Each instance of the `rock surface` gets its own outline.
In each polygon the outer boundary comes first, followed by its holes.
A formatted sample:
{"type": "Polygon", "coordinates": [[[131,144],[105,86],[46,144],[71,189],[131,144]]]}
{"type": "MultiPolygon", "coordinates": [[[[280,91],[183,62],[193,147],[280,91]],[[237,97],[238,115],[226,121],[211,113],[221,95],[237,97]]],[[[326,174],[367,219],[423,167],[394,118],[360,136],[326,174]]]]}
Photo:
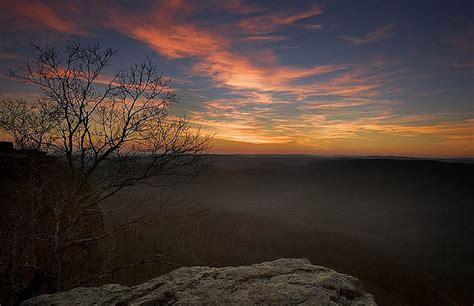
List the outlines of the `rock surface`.
{"type": "Polygon", "coordinates": [[[313,265],[306,259],[279,259],[271,262],[266,262],[249,266],[217,268],[203,267],[183,267],[134,287],[128,287],[115,284],[87,288],[81,287],[59,293],[39,296],[26,301],[21,305],[82,305],[121,304],[144,305],[167,304],[260,304],[295,304],[318,305],[376,305],[373,296],[362,290],[359,280],[348,275],[341,274],[327,268],[313,265]]]}

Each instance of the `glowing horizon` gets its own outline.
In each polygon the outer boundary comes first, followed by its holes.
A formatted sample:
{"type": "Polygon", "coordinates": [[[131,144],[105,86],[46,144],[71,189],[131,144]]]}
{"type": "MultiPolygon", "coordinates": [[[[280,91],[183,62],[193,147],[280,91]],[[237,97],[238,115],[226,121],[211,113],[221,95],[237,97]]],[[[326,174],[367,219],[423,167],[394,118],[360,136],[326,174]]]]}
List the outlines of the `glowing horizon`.
{"type": "MultiPolygon", "coordinates": [[[[1,5],[2,42],[0,46],[0,69],[4,71],[21,64],[30,54],[29,42],[45,44],[60,43],[72,38],[120,50],[109,71],[148,57],[157,57],[165,74],[173,79],[171,84],[183,101],[173,110],[173,115],[186,115],[193,125],[200,126],[205,133],[215,135],[213,153],[230,153],[429,156],[452,157],[474,157],[474,56],[474,24],[471,19],[472,6],[461,1],[443,2],[403,2],[389,3],[372,0],[348,3],[341,1],[277,1],[142,1],[126,4],[122,2],[100,2],[5,1],[1,5]]],[[[2,76],[0,80],[0,95],[33,98],[35,93],[33,89],[2,76]]]]}

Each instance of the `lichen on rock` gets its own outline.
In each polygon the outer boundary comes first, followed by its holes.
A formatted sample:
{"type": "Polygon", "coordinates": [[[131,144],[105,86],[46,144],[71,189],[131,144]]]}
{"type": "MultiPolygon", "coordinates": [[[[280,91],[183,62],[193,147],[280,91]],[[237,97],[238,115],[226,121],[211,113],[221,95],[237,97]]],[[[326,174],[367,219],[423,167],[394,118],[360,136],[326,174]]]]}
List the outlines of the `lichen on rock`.
{"type": "Polygon", "coordinates": [[[204,267],[183,267],[133,287],[128,287],[115,284],[110,284],[99,287],[80,287],[68,291],[52,294],[39,296],[26,301],[22,305],[106,305],[115,304],[126,305],[201,304],[238,304],[242,305],[265,304],[341,305],[376,305],[374,297],[362,289],[360,281],[352,276],[346,275],[324,267],[313,265],[306,259],[283,259],[247,266],[218,268],[204,267]]]}

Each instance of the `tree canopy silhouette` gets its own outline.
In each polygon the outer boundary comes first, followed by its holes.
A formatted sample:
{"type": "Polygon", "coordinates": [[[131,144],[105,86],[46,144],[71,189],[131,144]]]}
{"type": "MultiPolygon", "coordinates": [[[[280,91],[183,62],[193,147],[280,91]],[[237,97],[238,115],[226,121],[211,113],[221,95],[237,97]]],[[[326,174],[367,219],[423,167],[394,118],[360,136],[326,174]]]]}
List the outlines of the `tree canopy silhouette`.
{"type": "Polygon", "coordinates": [[[117,51],[108,48],[104,50],[99,44],[84,45],[77,41],[70,41],[63,47],[33,45],[33,58],[22,67],[8,74],[22,83],[35,85],[39,90],[36,101],[4,98],[0,100],[0,128],[11,136],[20,152],[26,153],[31,161],[22,167],[26,173],[17,176],[2,209],[6,216],[2,226],[2,239],[11,246],[1,256],[8,262],[5,266],[10,275],[23,275],[2,279],[10,289],[9,297],[20,294],[22,299],[37,293],[58,290],[61,286],[62,266],[81,250],[127,227],[153,221],[153,214],[130,215],[129,219],[111,228],[104,226],[104,210],[100,203],[126,187],[144,184],[159,186],[172,184],[199,174],[207,165],[206,158],[211,137],[201,134],[199,128],[193,128],[187,120],[169,115],[169,110],[179,99],[170,87],[170,79],[164,77],[153,60],[148,59],[111,75],[104,71],[117,51]],[[31,152],[45,152],[48,157],[35,155],[31,152]]]}
{"type": "Polygon", "coordinates": [[[150,58],[108,77],[103,71],[117,51],[102,48],[99,44],[83,46],[79,41],[70,41],[63,50],[53,46],[43,48],[34,44],[34,58],[19,70],[10,72],[11,76],[22,82],[36,85],[40,90],[40,96],[34,103],[4,98],[0,112],[0,126],[10,133],[21,148],[31,148],[46,152],[66,160],[71,173],[81,182],[92,180],[100,183],[102,196],[107,197],[124,187],[141,183],[154,176],[185,176],[195,174],[201,161],[208,151],[210,137],[201,135],[199,129],[193,130],[185,119],[172,119],[168,111],[179,99],[169,85],[171,80],[164,77],[150,58]]]}

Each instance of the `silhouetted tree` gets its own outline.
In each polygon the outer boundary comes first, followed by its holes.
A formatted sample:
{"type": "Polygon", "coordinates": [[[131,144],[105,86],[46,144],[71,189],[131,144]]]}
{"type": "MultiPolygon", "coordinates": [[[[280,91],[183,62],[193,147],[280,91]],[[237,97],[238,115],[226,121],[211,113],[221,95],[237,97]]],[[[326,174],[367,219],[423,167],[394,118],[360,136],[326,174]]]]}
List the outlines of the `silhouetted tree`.
{"type": "Polygon", "coordinates": [[[38,292],[56,291],[61,287],[61,272],[63,265],[81,250],[87,250],[101,240],[131,226],[155,222],[153,213],[133,215],[127,220],[112,227],[104,227],[104,210],[101,206],[102,202],[126,187],[142,184],[157,186],[169,185],[199,174],[206,165],[205,157],[208,151],[210,137],[201,135],[200,129],[193,129],[185,119],[174,118],[168,114],[170,107],[179,100],[169,85],[170,81],[160,73],[156,64],[149,59],[107,77],[103,70],[117,52],[111,49],[102,49],[99,44],[85,46],[76,41],[69,41],[64,48],[34,46],[34,58],[18,70],[10,72],[10,76],[24,83],[36,85],[41,93],[35,102],[7,98],[0,100],[0,128],[10,134],[18,147],[30,153],[27,175],[16,178],[21,185],[14,186],[7,202],[1,210],[10,216],[2,228],[2,240],[13,241],[3,258],[9,258],[7,273],[18,273],[26,269],[29,280],[27,284],[18,284],[10,279],[11,292],[22,291],[25,298],[38,292]],[[30,156],[33,151],[46,152],[51,158],[38,160],[37,156],[30,156]]]}

